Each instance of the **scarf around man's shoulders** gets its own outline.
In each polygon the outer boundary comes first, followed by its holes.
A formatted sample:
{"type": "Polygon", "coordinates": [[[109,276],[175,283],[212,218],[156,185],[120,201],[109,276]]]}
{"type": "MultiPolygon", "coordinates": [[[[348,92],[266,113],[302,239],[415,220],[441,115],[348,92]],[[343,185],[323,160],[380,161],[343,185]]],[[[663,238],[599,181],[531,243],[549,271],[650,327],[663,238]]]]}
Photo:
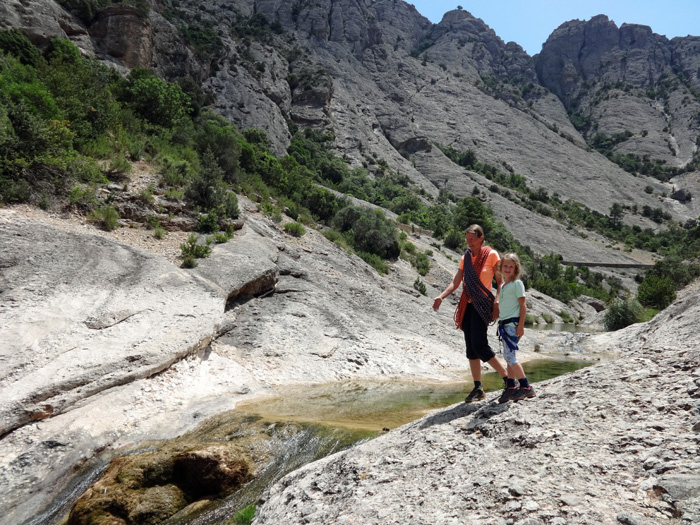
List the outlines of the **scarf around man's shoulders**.
{"type": "Polygon", "coordinates": [[[473,263],[471,257],[471,249],[467,249],[464,254],[463,273],[463,278],[464,286],[457,309],[454,315],[454,320],[458,329],[462,329],[462,321],[467,304],[470,300],[487,326],[492,322],[493,303],[495,299],[490,289],[485,286],[481,281],[479,277],[492,250],[489,246],[482,246],[473,263]]]}

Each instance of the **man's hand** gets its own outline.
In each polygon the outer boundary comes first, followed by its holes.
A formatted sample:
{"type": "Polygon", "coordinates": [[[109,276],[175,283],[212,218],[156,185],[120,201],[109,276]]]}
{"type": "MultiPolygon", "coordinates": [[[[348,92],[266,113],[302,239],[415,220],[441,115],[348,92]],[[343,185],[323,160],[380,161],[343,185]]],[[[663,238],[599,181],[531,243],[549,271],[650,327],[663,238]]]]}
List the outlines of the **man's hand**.
{"type": "Polygon", "coordinates": [[[437,297],[434,299],[433,306],[433,310],[437,312],[439,309],[443,299],[441,297],[437,297]]]}

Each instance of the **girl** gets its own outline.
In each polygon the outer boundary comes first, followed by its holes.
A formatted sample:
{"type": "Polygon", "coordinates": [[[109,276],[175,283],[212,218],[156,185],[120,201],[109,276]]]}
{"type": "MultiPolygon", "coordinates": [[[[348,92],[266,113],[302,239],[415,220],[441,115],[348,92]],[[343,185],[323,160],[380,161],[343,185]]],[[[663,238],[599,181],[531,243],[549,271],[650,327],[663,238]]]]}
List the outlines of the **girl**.
{"type": "Polygon", "coordinates": [[[498,327],[499,338],[503,344],[503,352],[507,365],[507,387],[499,399],[499,403],[504,403],[510,400],[515,401],[535,397],[535,391],[529,383],[521,364],[517,360],[516,354],[519,339],[524,335],[524,324],[526,313],[526,303],[524,283],[519,279],[521,272],[521,266],[518,256],[512,252],[503,256],[496,266],[496,271],[502,278],[502,283],[500,289],[500,307],[498,327]],[[519,388],[516,387],[515,377],[519,382],[519,388]]]}

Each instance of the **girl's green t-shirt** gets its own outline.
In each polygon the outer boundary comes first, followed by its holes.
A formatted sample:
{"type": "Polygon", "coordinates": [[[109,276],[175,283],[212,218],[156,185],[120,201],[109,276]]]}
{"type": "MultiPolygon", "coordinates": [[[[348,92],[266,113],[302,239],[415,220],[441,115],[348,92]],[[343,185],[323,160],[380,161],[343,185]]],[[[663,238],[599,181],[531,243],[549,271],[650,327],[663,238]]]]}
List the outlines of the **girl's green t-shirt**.
{"type": "Polygon", "coordinates": [[[523,282],[518,279],[509,283],[505,283],[501,286],[500,297],[500,309],[499,320],[503,320],[520,316],[520,304],[518,299],[525,296],[525,288],[523,282]]]}

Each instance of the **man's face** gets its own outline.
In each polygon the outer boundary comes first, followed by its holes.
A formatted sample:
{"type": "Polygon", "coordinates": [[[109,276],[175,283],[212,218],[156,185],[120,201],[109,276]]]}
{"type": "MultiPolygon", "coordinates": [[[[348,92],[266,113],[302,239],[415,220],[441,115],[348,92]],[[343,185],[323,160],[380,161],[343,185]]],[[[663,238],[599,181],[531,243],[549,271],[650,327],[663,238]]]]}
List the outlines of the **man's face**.
{"type": "Polygon", "coordinates": [[[467,232],[466,235],[466,240],[468,245],[472,252],[476,252],[480,250],[483,243],[483,237],[478,237],[476,234],[467,232]]]}

